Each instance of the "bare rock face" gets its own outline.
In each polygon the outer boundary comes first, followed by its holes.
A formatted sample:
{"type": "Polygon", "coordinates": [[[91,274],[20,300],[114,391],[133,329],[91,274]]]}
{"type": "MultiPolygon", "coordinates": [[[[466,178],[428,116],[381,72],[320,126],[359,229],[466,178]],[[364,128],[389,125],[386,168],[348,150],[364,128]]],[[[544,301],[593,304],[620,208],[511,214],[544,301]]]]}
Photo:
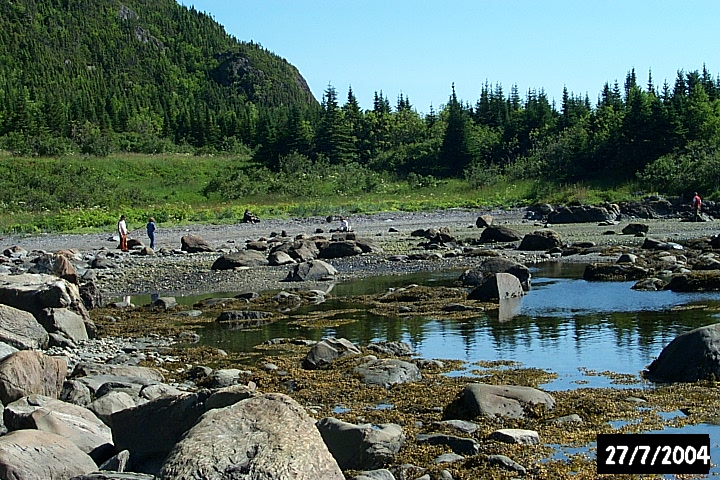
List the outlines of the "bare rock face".
{"type": "Polygon", "coordinates": [[[343,480],[344,476],[337,463],[330,453],[313,421],[296,401],[284,394],[267,394],[241,401],[229,407],[209,411],[200,418],[196,424],[171,451],[162,468],[161,478],[177,480],[204,478],[245,478],[249,479],[276,478],[304,480],[343,480]]]}
{"type": "Polygon", "coordinates": [[[649,380],[655,382],[693,382],[713,377],[720,378],[720,322],[695,329],[679,335],[667,345],[650,365],[644,375],[649,380]]]}
{"type": "Polygon", "coordinates": [[[26,273],[28,274],[16,275],[0,274],[0,303],[31,313],[37,318],[45,308],[68,308],[82,317],[85,322],[91,321],[80,294],[78,286],[53,275],[26,273]]]}
{"type": "Polygon", "coordinates": [[[0,304],[0,342],[10,345],[15,348],[24,350],[29,349],[39,349],[46,348],[48,343],[48,333],[38,322],[32,314],[16,308],[0,304]]]}
{"type": "Polygon", "coordinates": [[[38,394],[58,399],[59,394],[62,390],[63,383],[67,374],[67,363],[61,358],[48,356],[38,351],[21,350],[7,357],[0,362],[0,402],[6,405],[27,395],[38,394]]]}
{"type": "Polygon", "coordinates": [[[78,448],[73,442],[57,434],[34,430],[23,429],[12,432],[7,435],[0,437],[0,470],[5,478],[17,480],[56,479],[67,479],[96,471],[98,467],[91,457],[78,448]]]}

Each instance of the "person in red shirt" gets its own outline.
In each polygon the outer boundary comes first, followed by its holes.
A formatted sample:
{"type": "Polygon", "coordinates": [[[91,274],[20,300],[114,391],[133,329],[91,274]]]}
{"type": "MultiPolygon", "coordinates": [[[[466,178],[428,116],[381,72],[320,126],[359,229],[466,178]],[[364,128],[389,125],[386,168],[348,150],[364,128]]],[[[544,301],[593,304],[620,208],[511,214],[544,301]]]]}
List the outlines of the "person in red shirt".
{"type": "Polygon", "coordinates": [[[702,203],[702,202],[701,198],[697,192],[695,192],[693,197],[692,204],[694,215],[694,220],[695,222],[699,221],[699,214],[701,209],[702,203]]]}

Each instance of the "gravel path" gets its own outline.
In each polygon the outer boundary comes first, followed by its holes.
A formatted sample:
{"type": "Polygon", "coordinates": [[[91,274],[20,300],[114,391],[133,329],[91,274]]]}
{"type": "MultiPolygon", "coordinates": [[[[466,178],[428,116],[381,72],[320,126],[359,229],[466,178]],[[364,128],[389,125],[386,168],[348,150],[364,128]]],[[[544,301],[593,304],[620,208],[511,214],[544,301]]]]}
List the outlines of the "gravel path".
{"type": "MultiPolygon", "coordinates": [[[[156,248],[161,253],[153,256],[120,253],[112,232],[89,234],[52,234],[0,237],[0,249],[16,245],[28,250],[42,250],[51,252],[63,249],[78,249],[87,259],[104,251],[119,268],[98,271],[98,284],[108,297],[155,293],[177,296],[211,292],[230,292],[287,289],[328,289],[328,283],[282,283],[289,270],[289,266],[230,271],[213,271],[209,268],[221,253],[193,254],[179,254],[180,238],[187,234],[199,235],[217,250],[242,248],[245,242],[285,232],[288,236],[311,235],[338,227],[339,222],[328,223],[325,218],[311,217],[294,219],[262,221],[258,224],[198,225],[165,228],[161,224],[156,234],[156,248]]],[[[371,239],[385,250],[386,255],[365,255],[329,261],[339,272],[337,282],[361,277],[469,267],[480,259],[463,256],[452,256],[430,261],[396,262],[387,260],[388,255],[416,250],[420,239],[409,235],[416,229],[447,227],[457,239],[470,241],[478,239],[483,230],[474,226],[479,214],[492,214],[496,224],[508,226],[522,235],[544,227],[525,218],[525,209],[483,211],[471,209],[451,209],[431,212],[392,212],[369,215],[357,215],[350,218],[351,226],[358,236],[371,239]]],[[[649,224],[649,236],[680,242],[687,239],[713,235],[718,231],[718,222],[690,223],[672,219],[657,220],[625,220],[611,228],[588,223],[549,226],[568,244],[581,241],[604,245],[640,246],[644,238],[620,234],[623,227],[632,221],[649,224]],[[609,236],[608,231],[617,233],[609,236]]],[[[549,260],[543,253],[529,253],[503,248],[501,253],[527,263],[549,260]]],[[[144,227],[131,225],[131,237],[147,243],[144,227]]],[[[586,262],[592,260],[586,257],[573,260],[586,262]]]]}

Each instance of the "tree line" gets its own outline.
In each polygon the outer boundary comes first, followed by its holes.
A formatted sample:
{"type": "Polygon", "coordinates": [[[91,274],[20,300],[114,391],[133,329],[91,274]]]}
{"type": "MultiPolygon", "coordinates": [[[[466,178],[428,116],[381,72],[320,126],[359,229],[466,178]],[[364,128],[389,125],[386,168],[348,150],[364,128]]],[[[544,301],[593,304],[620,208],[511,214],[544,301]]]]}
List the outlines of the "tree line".
{"type": "Polygon", "coordinates": [[[457,98],[452,85],[446,102],[422,115],[403,94],[392,100],[376,91],[371,109],[362,109],[350,86],[342,101],[335,87],[329,84],[318,103],[295,67],[256,43],[236,40],[208,15],[167,0],[98,1],[94,0],[21,0],[0,3],[0,147],[21,156],[63,156],[74,152],[101,157],[114,152],[162,153],[174,152],[246,154],[271,171],[301,172],[319,168],[352,165],[369,171],[415,178],[465,178],[473,185],[484,185],[500,177],[558,182],[606,181],[619,182],[637,181],[670,194],[699,188],[708,193],[720,191],[717,174],[720,131],[720,82],[706,69],[678,73],[672,84],[655,85],[651,72],[643,85],[631,69],[622,83],[604,84],[596,101],[564,90],[560,101],[550,100],[542,89],[520,93],[515,85],[507,93],[501,84],[479,83],[479,98],[473,103],[457,98]]]}

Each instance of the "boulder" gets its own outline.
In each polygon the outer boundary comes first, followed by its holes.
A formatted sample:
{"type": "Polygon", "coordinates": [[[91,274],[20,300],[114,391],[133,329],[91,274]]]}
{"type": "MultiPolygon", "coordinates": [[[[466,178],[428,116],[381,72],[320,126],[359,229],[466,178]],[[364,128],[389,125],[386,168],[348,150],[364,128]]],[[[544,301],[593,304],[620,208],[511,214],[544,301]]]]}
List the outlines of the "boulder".
{"type": "Polygon", "coordinates": [[[583,279],[587,281],[624,281],[639,280],[647,277],[649,273],[648,269],[631,263],[593,263],[586,266],[583,275],[583,279]]]}
{"type": "Polygon", "coordinates": [[[528,445],[536,445],[540,443],[539,433],[533,430],[521,429],[499,429],[491,433],[489,437],[490,439],[499,441],[504,443],[508,443],[528,445]]]}
{"type": "Polygon", "coordinates": [[[114,444],[118,450],[129,450],[130,459],[135,471],[142,473],[157,473],[166,457],[183,436],[197,421],[206,410],[205,401],[208,397],[208,391],[178,396],[161,397],[133,408],[121,410],[113,414],[111,418],[114,444]]]}
{"type": "Polygon", "coordinates": [[[649,230],[649,225],[645,224],[637,223],[631,223],[627,225],[622,229],[622,234],[629,235],[647,234],[649,230]]]}
{"type": "Polygon", "coordinates": [[[517,298],[522,297],[525,293],[519,279],[514,275],[507,273],[497,273],[495,274],[487,274],[482,278],[481,283],[471,290],[467,298],[471,300],[486,302],[511,298],[517,298]]]}
{"type": "Polygon", "coordinates": [[[524,418],[526,414],[526,409],[539,405],[542,405],[549,410],[555,407],[555,399],[547,393],[531,387],[504,385],[493,385],[477,383],[465,386],[456,404],[450,407],[458,407],[472,418],[479,416],[484,416],[490,418],[497,416],[512,418],[524,418]]]}
{"type": "Polygon", "coordinates": [[[460,437],[451,435],[439,434],[419,434],[416,438],[417,444],[441,445],[448,446],[455,454],[470,455],[474,455],[478,454],[480,447],[479,443],[475,440],[471,438],[460,437]]]}
{"type": "Polygon", "coordinates": [[[720,322],[695,329],[677,336],[663,349],[657,359],[652,362],[644,373],[645,378],[654,382],[693,382],[710,378],[716,379],[720,377],[720,322]]]}
{"type": "Polygon", "coordinates": [[[351,355],[358,355],[362,352],[353,344],[348,340],[343,338],[337,339],[333,337],[328,337],[314,345],[304,360],[302,366],[306,369],[316,369],[324,367],[330,364],[335,360],[339,358],[351,355]]]}
{"type": "Polygon", "coordinates": [[[38,351],[21,350],[0,361],[0,402],[6,405],[27,395],[36,394],[57,398],[62,388],[67,372],[67,363],[61,358],[48,356],[38,351]]]}
{"type": "Polygon", "coordinates": [[[116,453],[112,441],[112,432],[99,418],[86,408],[41,395],[31,395],[6,405],[4,414],[7,428],[11,431],[25,429],[34,429],[56,434],[70,440],[89,456],[99,465],[116,453]]]}
{"type": "Polygon", "coordinates": [[[19,275],[0,274],[0,303],[29,312],[37,317],[44,308],[67,308],[77,313],[86,321],[90,320],[87,310],[80,295],[78,286],[51,275],[26,273],[19,275]]]}
{"type": "Polygon", "coordinates": [[[480,237],[480,241],[485,243],[490,242],[497,242],[504,243],[517,241],[521,239],[520,234],[509,228],[504,226],[491,225],[484,229],[480,237]]]}
{"type": "Polygon", "coordinates": [[[548,229],[538,230],[524,236],[517,250],[528,251],[546,251],[555,248],[562,247],[562,241],[560,235],[556,231],[548,229]]]}
{"type": "Polygon", "coordinates": [[[250,267],[265,266],[269,263],[265,255],[261,252],[254,250],[246,250],[237,252],[224,255],[215,260],[211,267],[212,270],[230,270],[241,267],[250,267]]]}
{"type": "Polygon", "coordinates": [[[517,277],[521,284],[524,291],[529,291],[530,287],[531,275],[529,269],[524,265],[513,260],[499,257],[491,257],[484,260],[477,266],[463,272],[459,278],[460,282],[465,286],[477,286],[484,282],[488,274],[504,273],[508,273],[517,277]]]}
{"type": "Polygon", "coordinates": [[[720,270],[701,270],[692,272],[673,275],[666,287],[667,290],[678,292],[720,291],[720,270]]]}
{"type": "Polygon", "coordinates": [[[359,255],[363,253],[362,249],[353,241],[348,240],[346,241],[333,241],[326,244],[320,249],[319,258],[328,259],[342,258],[345,257],[359,255]]]}
{"type": "Polygon", "coordinates": [[[490,226],[493,224],[494,218],[492,215],[488,214],[483,214],[485,215],[480,215],[476,220],[476,226],[479,228],[485,228],[490,226]]]}
{"type": "Polygon", "coordinates": [[[357,425],[339,420],[332,417],[325,417],[317,422],[316,426],[328,448],[342,470],[350,469],[365,470],[380,468],[390,463],[405,443],[405,437],[400,426],[395,424],[370,425],[370,424],[357,425]]]}
{"type": "Polygon", "coordinates": [[[419,369],[415,364],[396,359],[376,359],[358,366],[353,371],[362,377],[363,384],[378,386],[385,388],[389,388],[394,385],[422,380],[422,375],[419,369]]]}
{"type": "Polygon", "coordinates": [[[36,349],[43,349],[47,347],[49,338],[46,330],[38,322],[34,316],[29,312],[5,305],[0,304],[0,342],[21,350],[36,349]]]}
{"type": "Polygon", "coordinates": [[[88,474],[97,470],[97,466],[91,457],[85,453],[70,440],[57,434],[36,430],[23,429],[12,432],[0,438],[0,470],[3,478],[16,480],[69,479],[78,475],[88,474]]]}
{"type": "Polygon", "coordinates": [[[324,281],[333,280],[335,276],[338,272],[333,266],[321,260],[313,260],[308,262],[304,262],[294,266],[290,271],[284,281],[324,281]]]}
{"type": "Polygon", "coordinates": [[[274,266],[279,266],[292,264],[296,263],[294,259],[287,253],[282,251],[278,251],[269,253],[268,259],[269,265],[274,266]]]}
{"type": "Polygon", "coordinates": [[[171,451],[164,463],[161,474],[163,478],[178,480],[208,478],[209,472],[216,472],[217,478],[264,478],[345,480],[342,471],[324,443],[313,421],[296,401],[285,395],[274,393],[244,400],[226,408],[210,411],[201,417],[196,424],[171,451]]]}
{"type": "Polygon", "coordinates": [[[548,215],[548,223],[555,224],[580,223],[614,221],[617,217],[619,213],[619,209],[612,208],[608,208],[604,206],[595,206],[581,205],[579,206],[566,206],[560,207],[548,215]]]}
{"type": "Polygon", "coordinates": [[[66,308],[45,308],[37,315],[37,319],[48,333],[60,332],[66,337],[74,342],[88,340],[89,336],[87,330],[85,322],[81,316],[73,311],[66,308]]]}
{"type": "Polygon", "coordinates": [[[190,253],[212,252],[213,250],[205,240],[201,237],[197,235],[185,235],[181,237],[181,250],[190,253]]]}

